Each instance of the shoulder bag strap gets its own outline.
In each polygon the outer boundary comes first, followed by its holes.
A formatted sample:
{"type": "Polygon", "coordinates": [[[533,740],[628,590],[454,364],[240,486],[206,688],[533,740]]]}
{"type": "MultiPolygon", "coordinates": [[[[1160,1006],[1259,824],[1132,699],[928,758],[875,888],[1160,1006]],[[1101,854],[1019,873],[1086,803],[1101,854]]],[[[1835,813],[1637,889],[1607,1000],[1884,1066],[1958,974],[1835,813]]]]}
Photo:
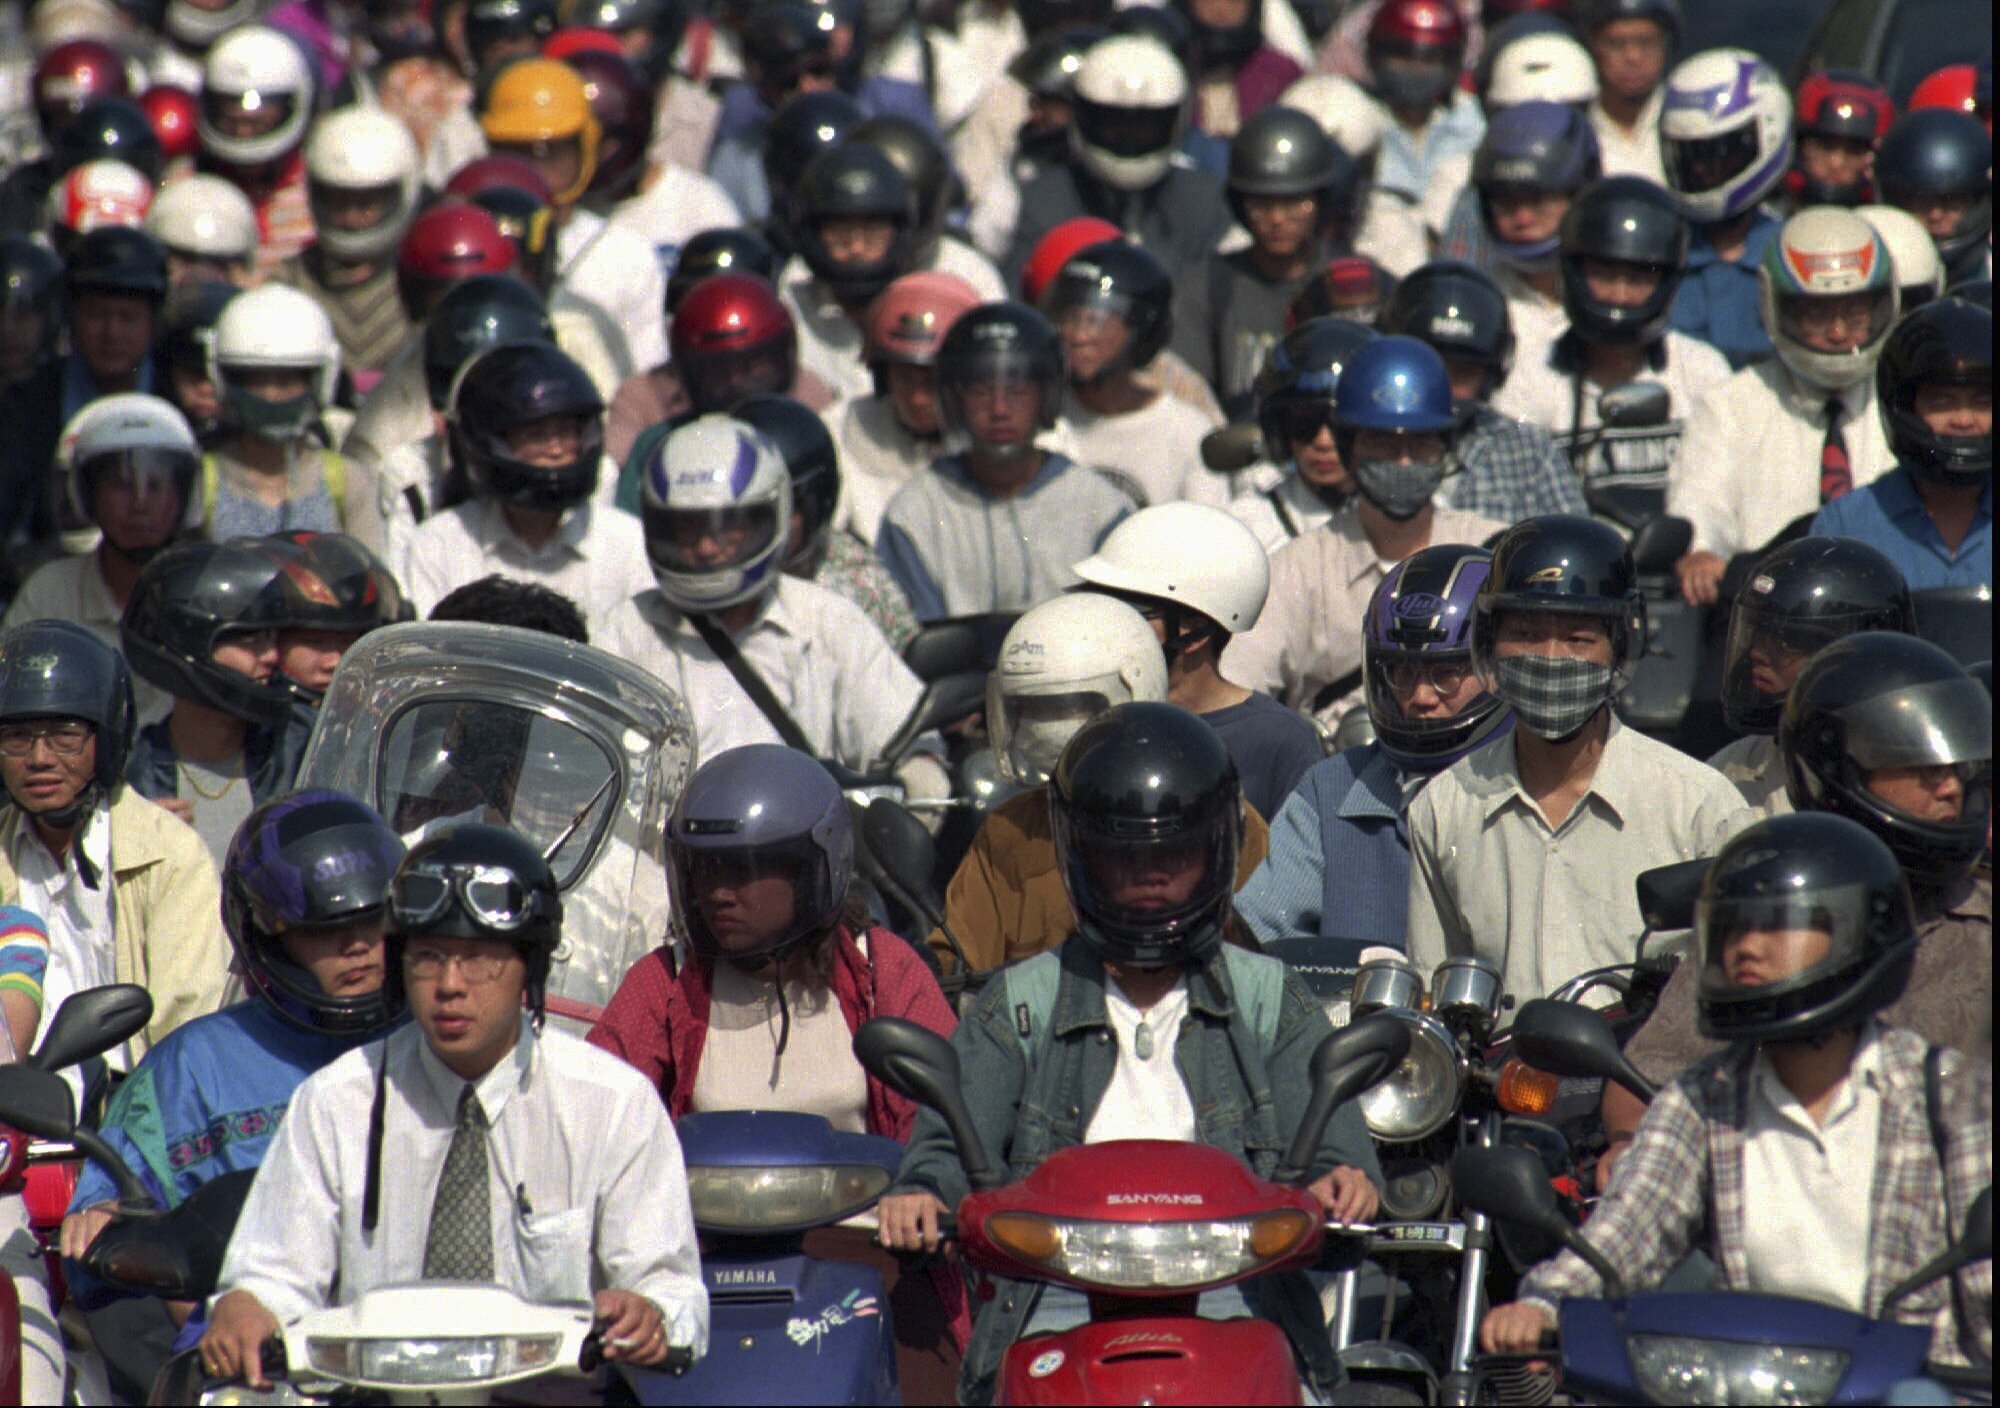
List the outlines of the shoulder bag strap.
{"type": "Polygon", "coordinates": [[[687,613],[686,618],[779,735],[786,746],[816,757],[819,753],[808,742],[803,731],[776,697],[769,686],[743,656],[728,632],[712,617],[697,613],[687,613]]]}

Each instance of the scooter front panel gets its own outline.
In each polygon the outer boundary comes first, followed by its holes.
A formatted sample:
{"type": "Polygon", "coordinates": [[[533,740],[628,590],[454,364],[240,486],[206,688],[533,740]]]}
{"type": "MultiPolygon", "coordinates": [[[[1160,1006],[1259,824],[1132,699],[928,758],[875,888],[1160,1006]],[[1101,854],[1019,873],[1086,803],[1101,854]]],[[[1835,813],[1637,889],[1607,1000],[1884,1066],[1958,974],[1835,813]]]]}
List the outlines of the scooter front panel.
{"type": "Polygon", "coordinates": [[[1024,1339],[1007,1350],[998,1379],[995,1401],[1004,1405],[1107,1403],[1294,1405],[1303,1402],[1299,1375],[1291,1349],[1282,1331],[1273,1322],[1252,1318],[1213,1320],[1176,1316],[1094,1321],[1063,1332],[1024,1339]]]}

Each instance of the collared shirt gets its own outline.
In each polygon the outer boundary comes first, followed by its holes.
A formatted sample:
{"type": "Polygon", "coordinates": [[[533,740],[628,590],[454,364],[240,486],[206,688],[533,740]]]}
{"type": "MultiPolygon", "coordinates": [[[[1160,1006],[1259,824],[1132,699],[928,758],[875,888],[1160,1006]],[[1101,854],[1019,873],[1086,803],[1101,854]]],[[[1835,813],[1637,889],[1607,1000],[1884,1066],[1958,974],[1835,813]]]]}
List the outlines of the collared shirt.
{"type": "MultiPolygon", "coordinates": [[[[516,1048],[474,1084],[487,1119],[495,1281],[537,1303],[587,1302],[598,1288],[635,1290],[660,1308],[670,1344],[706,1350],[708,1316],[680,1146],[656,1091],[631,1067],[558,1030],[535,1034],[524,1013],[516,1048]]],[[[351,1303],[371,1289],[420,1279],[438,1182],[454,1134],[463,1081],[439,1061],[419,1028],[408,1024],[380,1042],[353,1050],[299,1084],[238,1220],[219,1277],[218,1292],[247,1289],[281,1322],[329,1305],[351,1303]],[[386,1062],[386,1100],[379,1170],[380,1219],[373,1232],[362,1229],[371,1117],[378,1070],[386,1062]]]]}
{"type": "Polygon", "coordinates": [[[1632,961],[1643,926],[1634,883],[1640,871],[1716,853],[1728,836],[1752,819],[1735,789],[1715,770],[1614,721],[1587,792],[1555,828],[1522,787],[1516,759],[1517,733],[1475,752],[1432,780],[1410,805],[1409,953],[1426,975],[1447,957],[1477,955],[1499,966],[1507,993],[1518,1002],[1547,995],[1563,982],[1593,968],[1632,961]]]}
{"type": "Polygon", "coordinates": [[[48,931],[49,959],[43,982],[43,1010],[52,1014],[73,993],[117,981],[115,960],[110,825],[107,808],[101,802],[91,808],[60,862],[54,857],[31,824],[22,824],[15,832],[9,858],[20,880],[19,904],[42,918],[48,931]],[[78,866],[79,851],[93,872],[94,884],[87,883],[78,866]]]}
{"type": "MultiPolygon", "coordinates": [[[[865,771],[909,715],[923,692],[921,684],[859,607],[824,587],[785,575],[765,601],[764,610],[734,639],[744,661],[759,675],[819,755],[865,771]]],[[[680,693],[692,709],[702,757],[751,743],[782,743],[779,733],[684,616],[655,589],[633,597],[608,620],[602,646],[647,669],[680,693]]]]}
{"type": "Polygon", "coordinates": [[[1749,735],[1727,744],[1708,760],[1708,764],[1730,781],[1759,820],[1791,813],[1793,809],[1787,793],[1783,761],[1774,736],[1749,735]]]}
{"type": "Polygon", "coordinates": [[[1238,484],[1253,486],[1231,498],[1227,511],[1254,532],[1268,554],[1274,554],[1292,541],[1326,525],[1336,512],[1297,472],[1287,472],[1267,486],[1256,483],[1260,478],[1276,478],[1281,472],[1267,462],[1235,475],[1238,484]]]}
{"type": "Polygon", "coordinates": [[[630,597],[653,586],[641,527],[634,517],[589,500],[564,511],[554,535],[537,549],[516,534],[498,500],[479,498],[430,517],[399,543],[404,549],[393,569],[420,615],[425,615],[451,590],[492,573],[532,580],[574,600],[594,633],[602,628],[630,597]]]}
{"type": "Polygon", "coordinates": [[[1992,586],[1992,482],[1987,479],[1972,526],[1955,551],[1945,545],[1942,535],[1918,494],[1914,480],[1907,471],[1899,468],[1822,508],[1810,529],[1813,534],[1856,538],[1882,551],[1898,566],[1912,590],[1957,586],[1992,586]]]}
{"type": "Polygon", "coordinates": [[[1592,100],[1585,112],[1598,140],[1603,174],[1607,176],[1626,174],[1642,177],[1664,188],[1668,182],[1660,149],[1659,128],[1664,102],[1664,84],[1656,87],[1643,103],[1633,126],[1629,129],[1612,119],[1599,100],[1592,100]]]}
{"type": "Polygon", "coordinates": [[[1738,370],[1773,351],[1771,340],[1760,319],[1759,270],[1767,245],[1776,235],[1781,222],[1759,211],[1752,219],[1742,252],[1734,259],[1723,261],[1700,229],[1696,228],[1688,251],[1685,276],[1670,312],[1670,326],[1713,345],[1738,370]]]}
{"type": "Polygon", "coordinates": [[[1764,1051],[1758,1052],[1750,1071],[1743,1150],[1745,1254],[1749,1278],[1746,1290],[1818,1301],[1860,1313],[1865,1311],[1870,1180],[1882,1119],[1883,1082],[1876,1023],[1865,1023],[1846,1076],[1817,1121],[1781,1079],[1764,1051]],[[1800,1248],[1813,1248],[1811,1256],[1798,1255],[1800,1248]]]}
{"type": "Polygon", "coordinates": [[[1377,153],[1375,185],[1425,209],[1427,228],[1442,229],[1447,205],[1462,184],[1471,156],[1484,135],[1486,123],[1476,98],[1454,88],[1419,134],[1413,134],[1395,120],[1384,122],[1377,153]],[[1444,173],[1448,163],[1455,163],[1460,179],[1454,180],[1444,173]]]}
{"type": "Polygon", "coordinates": [[[665,279],[650,241],[587,210],[573,209],[557,235],[558,288],[595,305],[609,315],[625,343],[617,360],[621,377],[665,362],[668,357],[665,329],[665,279]]]}
{"type": "MultiPolygon", "coordinates": [[[[1704,396],[1692,410],[1667,485],[1667,512],[1687,518],[1693,526],[1693,548],[1727,556],[1759,550],[1794,521],[1820,509],[1820,474],[1831,393],[1805,385],[1775,358],[1740,371],[1704,396]]],[[[1871,483],[1895,466],[1877,413],[1873,377],[1865,377],[1837,394],[1845,412],[1841,429],[1855,489],[1871,483]]]]}
{"type": "MultiPolygon", "coordinates": [[[[1272,557],[1270,590],[1265,609],[1254,628],[1233,638],[1223,656],[1222,673],[1245,687],[1272,692],[1294,707],[1310,707],[1321,689],[1359,671],[1362,661],[1362,625],[1368,600],[1395,563],[1381,560],[1352,505],[1333,516],[1326,526],[1278,550],[1272,557]]],[[[1504,524],[1455,509],[1436,506],[1428,544],[1481,543],[1504,524]]]]}
{"type": "MultiPolygon", "coordinates": [[[[34,570],[0,618],[0,632],[34,620],[59,619],[82,625],[116,651],[123,652],[120,626],[122,607],[114,600],[100,570],[97,552],[57,559],[34,570]]],[[[163,689],[134,675],[132,681],[137,722],[142,725],[163,719],[172,707],[172,696],[163,689]]]]}
{"type": "Polygon", "coordinates": [[[1459,468],[1440,485],[1437,496],[1439,503],[1507,525],[1532,516],[1555,513],[1587,514],[1588,508],[1577,474],[1551,437],[1540,429],[1485,406],[1479,407],[1454,448],[1459,468]]]}
{"type": "Polygon", "coordinates": [[[1504,264],[1494,270],[1494,278],[1507,302],[1510,322],[1515,338],[1515,363],[1532,365],[1546,362],[1553,353],[1554,346],[1568,328],[1569,320],[1561,299],[1544,294],[1504,264]]]}

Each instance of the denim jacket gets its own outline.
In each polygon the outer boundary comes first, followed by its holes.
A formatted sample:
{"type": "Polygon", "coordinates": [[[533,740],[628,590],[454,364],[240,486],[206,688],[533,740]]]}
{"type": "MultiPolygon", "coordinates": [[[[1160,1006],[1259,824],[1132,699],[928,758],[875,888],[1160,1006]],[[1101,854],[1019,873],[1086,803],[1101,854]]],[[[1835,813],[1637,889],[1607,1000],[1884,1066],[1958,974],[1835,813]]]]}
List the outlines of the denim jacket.
{"type": "MultiPolygon", "coordinates": [[[[1010,1180],[1021,1180],[1051,1154],[1081,1142],[1113,1075],[1117,1051],[1107,1017],[1104,966],[1085,944],[1073,937],[1058,950],[1030,961],[1056,961],[1061,969],[1045,1056],[1030,1070],[1004,980],[990,983],[953,1038],[967,1104],[993,1158],[1005,1161],[1010,1180]]],[[[1189,976],[1189,1005],[1175,1054],[1194,1109],[1199,1141],[1242,1158],[1261,1176],[1271,1177],[1303,1115],[1310,1093],[1309,1058],[1331,1029],[1322,1009],[1289,973],[1276,1032],[1267,1046],[1239,1012],[1220,950],[1189,976]]],[[[1322,1390],[1338,1384],[1341,1371],[1331,1352],[1320,1303],[1302,1271],[1249,1282],[1242,1288],[1252,1307],[1284,1328],[1310,1379],[1322,1390]]],[[[992,1276],[992,1294],[978,1309],[960,1383],[963,1402],[989,1402],[1000,1363],[1033,1312],[1039,1290],[1032,1282],[992,1276]]],[[[954,1208],[970,1189],[950,1135],[934,1110],[920,1110],[894,1192],[929,1191],[954,1208]]],[[[1335,1111],[1310,1172],[1316,1178],[1337,1164],[1356,1166],[1380,1183],[1374,1147],[1352,1104],[1335,1111]]]]}

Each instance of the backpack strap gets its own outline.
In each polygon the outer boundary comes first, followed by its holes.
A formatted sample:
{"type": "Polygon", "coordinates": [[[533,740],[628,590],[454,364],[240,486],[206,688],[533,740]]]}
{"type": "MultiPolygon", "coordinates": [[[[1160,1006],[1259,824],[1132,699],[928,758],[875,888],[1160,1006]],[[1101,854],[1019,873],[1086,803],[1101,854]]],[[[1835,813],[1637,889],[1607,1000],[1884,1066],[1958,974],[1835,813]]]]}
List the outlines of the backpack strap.
{"type": "Polygon", "coordinates": [[[211,525],[219,487],[219,464],[212,452],[203,452],[200,462],[202,521],[205,530],[211,525]]]}
{"type": "Polygon", "coordinates": [[[338,518],[344,526],[346,517],[347,462],[343,454],[331,449],[321,449],[323,483],[338,518]]]}

